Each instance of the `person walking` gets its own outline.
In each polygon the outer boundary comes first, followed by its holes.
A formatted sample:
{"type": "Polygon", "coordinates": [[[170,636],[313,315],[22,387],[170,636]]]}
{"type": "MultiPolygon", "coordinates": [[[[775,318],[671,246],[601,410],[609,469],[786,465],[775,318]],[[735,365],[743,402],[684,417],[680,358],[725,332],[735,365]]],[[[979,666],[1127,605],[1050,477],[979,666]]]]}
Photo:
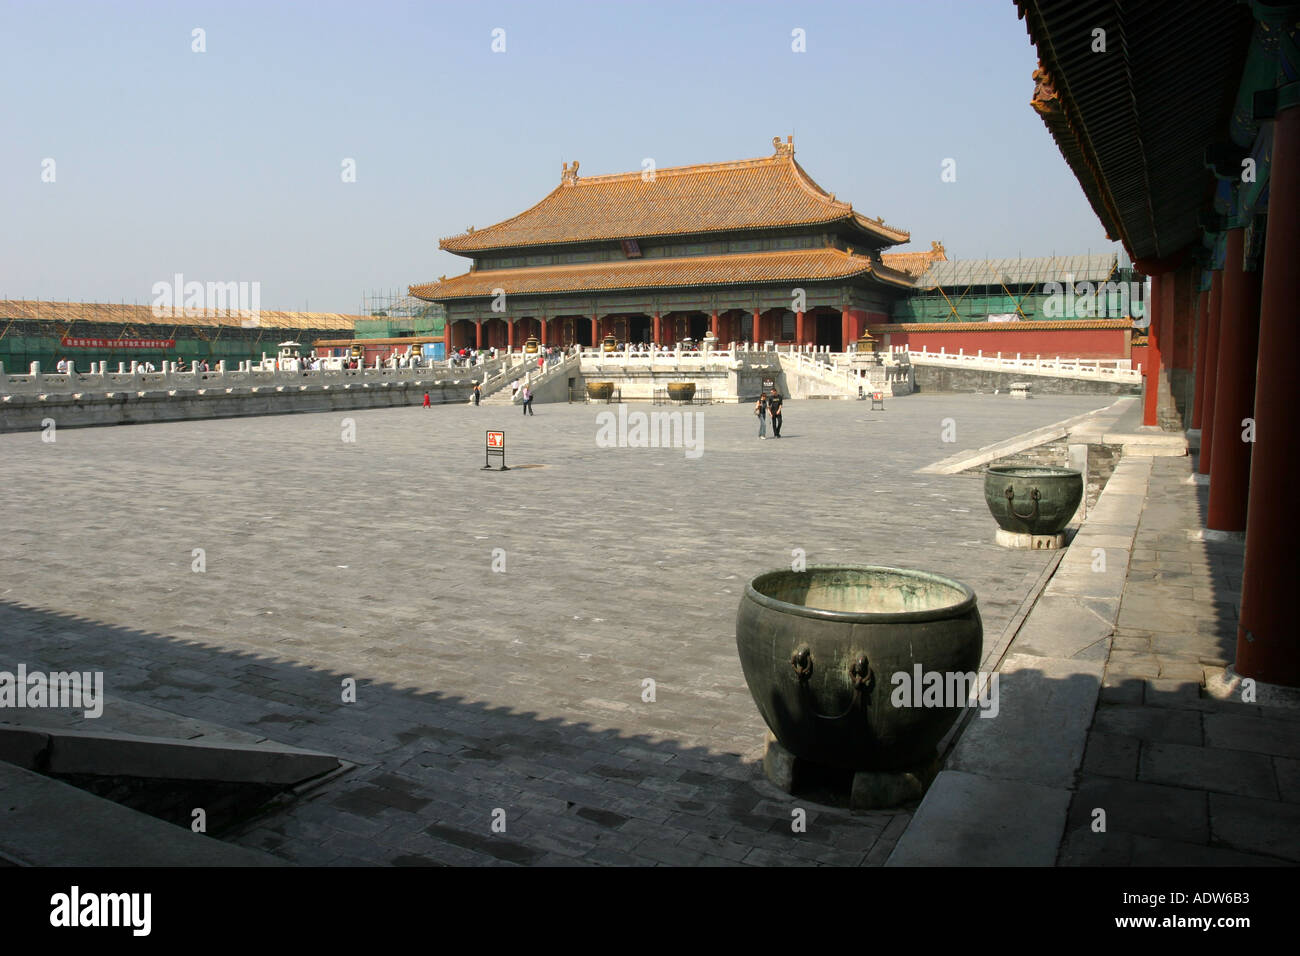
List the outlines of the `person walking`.
{"type": "Polygon", "coordinates": [[[422,407],[427,408],[431,407],[431,400],[429,392],[426,391],[423,396],[423,402],[422,407]]]}
{"type": "Polygon", "coordinates": [[[526,384],[521,391],[523,410],[523,415],[533,415],[532,405],[533,395],[531,388],[526,384]]]}
{"type": "Polygon", "coordinates": [[[481,397],[481,389],[479,384],[475,382],[472,395],[473,403],[476,407],[479,406],[481,397]]]}
{"type": "Polygon", "coordinates": [[[755,405],[755,413],[758,418],[759,426],[759,432],[758,436],[761,440],[765,440],[766,436],[767,414],[767,396],[761,393],[755,405]]]}
{"type": "Polygon", "coordinates": [[[773,438],[781,438],[781,429],[783,420],[782,413],[782,399],[777,389],[774,386],[768,399],[768,407],[772,422],[773,438]]]}

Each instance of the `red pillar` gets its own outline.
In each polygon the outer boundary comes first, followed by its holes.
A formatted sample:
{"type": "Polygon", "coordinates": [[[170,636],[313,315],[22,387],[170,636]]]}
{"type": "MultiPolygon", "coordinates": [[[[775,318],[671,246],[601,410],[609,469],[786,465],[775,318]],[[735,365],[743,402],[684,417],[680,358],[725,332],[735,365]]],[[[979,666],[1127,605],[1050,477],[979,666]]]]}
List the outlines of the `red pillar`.
{"type": "MultiPolygon", "coordinates": [[[[1207,528],[1232,532],[1245,530],[1250,466],[1250,445],[1242,441],[1243,420],[1253,415],[1259,317],[1259,274],[1243,270],[1244,228],[1235,228],[1228,231],[1222,298],[1222,318],[1220,334],[1220,361],[1218,367],[1207,528]]],[[[1269,506],[1276,507],[1276,499],[1269,506]]]]}
{"type": "MultiPolygon", "coordinates": [[[[1193,349],[1196,325],[1195,302],[1195,266],[1188,265],[1180,268],[1176,274],[1171,293],[1172,303],[1170,313],[1174,317],[1171,323],[1169,337],[1173,345],[1173,355],[1170,361],[1170,367],[1188,373],[1194,368],[1193,349]]],[[[1184,413],[1190,418],[1191,409],[1187,408],[1184,413]]]]}
{"type": "Polygon", "coordinates": [[[1222,270],[1215,270],[1212,274],[1212,281],[1208,307],[1208,333],[1205,380],[1205,397],[1202,409],[1202,431],[1198,467],[1198,474],[1209,475],[1213,440],[1213,424],[1216,400],[1217,373],[1222,312],[1222,270]]]}
{"type": "Polygon", "coordinates": [[[796,336],[797,344],[802,347],[807,344],[805,336],[804,311],[796,311],[796,336]]]}
{"type": "Polygon", "coordinates": [[[476,348],[483,348],[483,323],[480,321],[475,323],[476,335],[476,348]]]}
{"type": "Polygon", "coordinates": [[[1201,429],[1204,401],[1204,390],[1208,325],[1208,307],[1209,291],[1202,291],[1197,297],[1195,349],[1195,363],[1194,396],[1191,424],[1192,429],[1201,429]]]}
{"type": "Polygon", "coordinates": [[[507,317],[506,316],[507,330],[507,347],[508,351],[513,351],[514,345],[514,322],[507,317]]]}
{"type": "Polygon", "coordinates": [[[841,347],[840,351],[847,351],[849,342],[849,318],[848,309],[841,310],[841,347]]]}
{"type": "Polygon", "coordinates": [[[547,318],[543,316],[540,320],[540,345],[546,345],[548,340],[547,335],[547,328],[548,322],[547,318]]]}
{"type": "Polygon", "coordinates": [[[1281,109],[1275,118],[1268,219],[1259,314],[1259,358],[1254,407],[1256,429],[1249,488],[1249,508],[1235,669],[1244,676],[1293,687],[1300,686],[1300,649],[1293,614],[1297,563],[1293,525],[1279,513],[1291,496],[1298,458],[1292,429],[1295,386],[1294,358],[1300,345],[1295,310],[1300,297],[1300,215],[1300,105],[1281,109]]]}
{"type": "Polygon", "coordinates": [[[761,336],[761,318],[759,308],[754,308],[752,320],[752,341],[756,344],[762,341],[761,336]]]}
{"type": "Polygon", "coordinates": [[[662,344],[661,333],[661,317],[660,312],[656,310],[653,317],[653,334],[652,338],[653,344],[657,346],[662,344]]]}
{"type": "Polygon", "coordinates": [[[1143,398],[1143,425],[1153,426],[1158,424],[1157,406],[1159,389],[1160,359],[1158,340],[1162,315],[1164,308],[1164,285],[1167,280],[1164,275],[1154,275],[1151,280],[1152,284],[1151,302],[1149,302],[1150,322],[1148,329],[1148,343],[1144,393],[1143,398]]]}
{"type": "Polygon", "coordinates": [[[1164,300],[1161,311],[1160,343],[1161,360],[1169,390],[1169,398],[1172,416],[1178,414],[1175,398],[1175,372],[1179,367],[1179,326],[1187,321],[1179,311],[1177,291],[1181,278],[1180,272],[1176,271],[1167,275],[1162,285],[1164,300]]]}
{"type": "Polygon", "coordinates": [[[598,349],[601,345],[601,339],[599,333],[598,315],[593,314],[591,322],[592,334],[592,346],[598,349]]]}

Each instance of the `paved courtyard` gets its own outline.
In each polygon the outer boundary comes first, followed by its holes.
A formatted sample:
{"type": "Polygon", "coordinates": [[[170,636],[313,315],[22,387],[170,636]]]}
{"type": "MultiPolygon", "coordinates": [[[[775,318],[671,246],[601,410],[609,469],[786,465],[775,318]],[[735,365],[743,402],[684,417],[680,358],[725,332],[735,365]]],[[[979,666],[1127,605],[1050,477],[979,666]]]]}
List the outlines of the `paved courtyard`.
{"type": "Polygon", "coordinates": [[[615,406],[540,405],[528,420],[512,408],[433,407],[57,431],[51,444],[36,433],[0,435],[0,661],[36,668],[103,669],[110,710],[114,698],[340,755],[358,768],[232,837],[302,864],[704,863],[852,865],[883,862],[910,818],[908,812],[857,814],[792,799],[768,784],[758,766],[765,729],[745,686],[734,647],[734,618],[745,581],[805,551],[807,563],[870,563],[930,569],[965,581],[977,592],[988,644],[1010,622],[1052,556],[997,548],[978,478],[914,474],[930,462],[1109,404],[1107,396],[1047,396],[1023,403],[992,395],[915,395],[873,413],[866,402],[788,402],[784,438],[760,442],[747,406],[705,406],[699,458],[673,448],[598,448],[596,415],[615,406]],[[505,427],[511,472],[482,472],[484,429],[505,427]],[[808,810],[807,833],[790,831],[794,806],[808,810]],[[357,681],[357,702],[341,700],[346,678],[357,681]],[[506,833],[491,830],[497,808],[504,810],[506,833]],[[655,681],[655,702],[641,699],[646,678],[655,681]],[[206,571],[196,574],[194,549],[203,549],[206,571]],[[355,425],[355,442],[343,441],[348,417],[355,425]]]}

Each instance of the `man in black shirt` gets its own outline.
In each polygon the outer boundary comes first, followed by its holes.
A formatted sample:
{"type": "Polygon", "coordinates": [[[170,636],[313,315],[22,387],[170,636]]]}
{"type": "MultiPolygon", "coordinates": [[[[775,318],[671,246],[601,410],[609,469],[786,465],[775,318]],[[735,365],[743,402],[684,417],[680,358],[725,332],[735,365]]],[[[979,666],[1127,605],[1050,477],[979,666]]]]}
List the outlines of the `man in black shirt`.
{"type": "Polygon", "coordinates": [[[774,386],[767,403],[772,422],[773,438],[781,438],[780,432],[782,425],[782,400],[776,388],[774,386]]]}

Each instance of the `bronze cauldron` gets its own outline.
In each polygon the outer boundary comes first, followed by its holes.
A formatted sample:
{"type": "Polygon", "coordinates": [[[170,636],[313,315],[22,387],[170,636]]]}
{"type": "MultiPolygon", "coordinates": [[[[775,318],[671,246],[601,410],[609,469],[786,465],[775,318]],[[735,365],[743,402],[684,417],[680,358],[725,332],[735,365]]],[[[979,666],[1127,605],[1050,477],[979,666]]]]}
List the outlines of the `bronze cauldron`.
{"type": "Polygon", "coordinates": [[[746,682],[763,718],[780,744],[797,758],[840,769],[889,771],[910,769],[933,759],[937,744],[955,720],[965,700],[952,706],[915,706],[916,698],[900,692],[905,674],[908,685],[923,674],[973,674],[980,665],[983,631],[975,594],[963,583],[928,572],[869,566],[834,566],[765,573],[751,580],[741,600],[736,625],[737,646],[746,682]]]}
{"type": "Polygon", "coordinates": [[[984,488],[985,500],[998,525],[1006,532],[1036,535],[1053,535],[1061,533],[1076,512],[1083,495],[1083,479],[1081,471],[1055,466],[995,466],[986,470],[984,488]]]}
{"type": "Polygon", "coordinates": [[[696,391],[696,384],[693,382],[670,382],[667,386],[667,390],[669,398],[674,401],[688,402],[692,400],[696,391]]]}

